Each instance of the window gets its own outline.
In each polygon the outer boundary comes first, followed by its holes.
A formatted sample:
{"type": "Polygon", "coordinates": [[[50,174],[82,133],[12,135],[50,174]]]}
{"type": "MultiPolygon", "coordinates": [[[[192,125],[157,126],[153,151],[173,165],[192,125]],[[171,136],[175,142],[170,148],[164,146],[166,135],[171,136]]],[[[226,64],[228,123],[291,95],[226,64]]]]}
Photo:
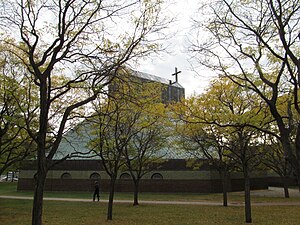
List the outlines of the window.
{"type": "Polygon", "coordinates": [[[100,174],[95,172],[90,175],[90,179],[95,180],[101,179],[100,178],[100,174]]]}
{"type": "Polygon", "coordinates": [[[61,176],[61,179],[72,179],[71,174],[66,172],[67,173],[63,173],[61,176]]]}
{"type": "Polygon", "coordinates": [[[123,173],[120,175],[120,179],[125,180],[131,179],[131,177],[129,173],[123,173]]]}
{"type": "Polygon", "coordinates": [[[154,173],[151,177],[151,179],[158,180],[162,180],[163,178],[163,176],[159,173],[154,173]]]}

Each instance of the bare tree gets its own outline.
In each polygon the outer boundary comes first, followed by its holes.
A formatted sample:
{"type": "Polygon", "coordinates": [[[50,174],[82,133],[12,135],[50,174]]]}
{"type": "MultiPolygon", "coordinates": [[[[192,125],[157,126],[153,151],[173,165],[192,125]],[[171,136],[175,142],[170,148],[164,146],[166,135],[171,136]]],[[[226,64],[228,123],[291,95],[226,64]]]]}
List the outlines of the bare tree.
{"type": "Polygon", "coordinates": [[[37,172],[35,178],[35,190],[32,214],[32,225],[42,225],[43,193],[47,172],[53,165],[52,159],[57,150],[66,127],[73,123],[78,117],[78,113],[87,112],[84,107],[96,98],[114,78],[119,68],[133,58],[141,57],[155,50],[157,46],[153,41],[157,41],[157,37],[151,35],[163,29],[168,22],[160,20],[160,1],[109,1],[53,0],[33,1],[23,0],[19,1],[1,1],[1,29],[7,34],[1,34],[1,43],[6,46],[6,51],[13,53],[22,61],[38,90],[39,106],[35,113],[39,116],[37,130],[33,127],[29,120],[26,121],[26,130],[37,145],[37,172]],[[65,79],[54,79],[64,74],[65,79]],[[73,95],[75,90],[81,95],[73,95]]]}

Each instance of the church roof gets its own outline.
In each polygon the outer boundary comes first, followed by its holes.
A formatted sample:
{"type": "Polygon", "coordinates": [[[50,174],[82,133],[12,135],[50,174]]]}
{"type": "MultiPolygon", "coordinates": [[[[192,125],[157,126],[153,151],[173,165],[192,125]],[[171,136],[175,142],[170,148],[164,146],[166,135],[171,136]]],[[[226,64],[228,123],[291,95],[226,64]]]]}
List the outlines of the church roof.
{"type": "Polygon", "coordinates": [[[137,77],[141,77],[140,78],[161,83],[164,84],[179,88],[182,88],[183,90],[183,86],[181,85],[177,82],[171,83],[170,85],[170,81],[172,80],[168,80],[168,79],[157,76],[151,74],[138,71],[136,71],[132,70],[133,75],[137,77]]]}
{"type": "MultiPolygon", "coordinates": [[[[77,127],[71,130],[65,134],[54,157],[54,160],[58,160],[68,155],[73,155],[75,152],[77,156],[72,157],[73,160],[80,159],[101,159],[94,152],[89,149],[88,144],[91,139],[95,138],[91,133],[91,124],[87,122],[83,122],[79,124],[78,123],[77,127]]],[[[157,149],[156,156],[162,157],[164,159],[187,159],[191,156],[185,152],[180,150],[175,144],[178,137],[174,136],[169,136],[165,141],[169,144],[165,145],[167,146],[160,149],[157,149]]]]}
{"type": "MultiPolygon", "coordinates": [[[[100,157],[95,155],[87,146],[92,137],[91,136],[91,124],[85,121],[79,124],[72,130],[71,130],[64,135],[54,159],[60,159],[75,152],[80,152],[82,156],[88,159],[92,157],[98,158],[100,157]]],[[[171,89],[167,93],[169,101],[175,101],[179,99],[183,96],[184,98],[184,88],[177,82],[172,83],[170,80],[150,74],[132,70],[130,73],[134,76],[147,80],[157,82],[168,85],[168,89],[171,89]]],[[[157,155],[167,159],[183,159],[189,158],[188,155],[177,149],[172,143],[175,143],[177,136],[171,136],[165,141],[169,143],[169,146],[157,150],[157,155]]],[[[81,157],[74,157],[74,159],[83,158],[81,157]]]]}

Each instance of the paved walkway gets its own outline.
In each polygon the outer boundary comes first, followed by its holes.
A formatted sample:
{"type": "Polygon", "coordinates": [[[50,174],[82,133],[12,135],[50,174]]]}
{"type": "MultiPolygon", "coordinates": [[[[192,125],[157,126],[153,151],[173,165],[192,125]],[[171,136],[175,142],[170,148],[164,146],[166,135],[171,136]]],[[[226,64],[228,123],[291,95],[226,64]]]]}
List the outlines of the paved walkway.
{"type": "MultiPolygon", "coordinates": [[[[215,206],[222,206],[221,202],[199,201],[146,201],[140,200],[139,203],[142,204],[153,204],[174,205],[196,205],[215,206]]],[[[300,206],[300,202],[254,202],[250,204],[253,206],[270,206],[274,205],[281,206],[300,206]]],[[[44,200],[49,201],[58,201],[79,202],[93,202],[89,199],[85,199],[65,198],[51,198],[45,197],[44,200]]],[[[5,199],[18,199],[29,200],[33,200],[33,197],[13,196],[0,196],[0,198],[5,199]]],[[[245,204],[242,202],[230,202],[229,201],[228,206],[242,206],[245,204]]],[[[132,204],[132,200],[114,200],[114,203],[123,203],[132,204]]],[[[108,203],[108,200],[102,200],[100,202],[108,203]]]]}

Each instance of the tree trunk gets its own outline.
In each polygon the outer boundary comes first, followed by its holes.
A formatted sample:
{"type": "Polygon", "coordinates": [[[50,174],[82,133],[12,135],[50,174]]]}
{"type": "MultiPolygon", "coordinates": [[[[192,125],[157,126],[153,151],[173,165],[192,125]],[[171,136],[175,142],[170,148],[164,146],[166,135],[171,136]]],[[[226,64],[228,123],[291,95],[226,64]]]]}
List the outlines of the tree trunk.
{"type": "Polygon", "coordinates": [[[36,176],[35,181],[36,182],[35,187],[34,198],[33,202],[32,217],[32,225],[42,225],[42,221],[43,203],[44,185],[45,185],[46,175],[48,173],[42,172],[40,172],[39,175],[36,176]]]}
{"type": "Polygon", "coordinates": [[[280,141],[282,145],[284,151],[284,155],[285,159],[289,161],[296,175],[299,192],[300,192],[300,124],[297,125],[297,129],[295,142],[292,142],[290,138],[290,132],[288,128],[286,128],[281,119],[277,119],[280,117],[272,113],[273,117],[276,119],[277,123],[280,133],[280,141]]]}
{"type": "Polygon", "coordinates": [[[113,206],[114,192],[115,186],[115,182],[116,178],[111,178],[110,185],[109,199],[108,204],[107,219],[108,220],[112,220],[113,206]]]}
{"type": "Polygon", "coordinates": [[[289,194],[288,183],[287,184],[288,180],[288,177],[282,177],[282,181],[284,190],[284,196],[285,198],[289,198],[289,194]]]}
{"type": "Polygon", "coordinates": [[[297,179],[298,189],[300,193],[300,174],[299,173],[295,176],[297,176],[297,179]]]}
{"type": "Polygon", "coordinates": [[[299,123],[297,127],[296,140],[296,147],[295,151],[296,155],[296,164],[295,162],[296,166],[295,170],[297,181],[299,193],[300,191],[300,125],[299,123]]]}
{"type": "Polygon", "coordinates": [[[251,206],[250,189],[250,180],[249,176],[247,172],[244,172],[244,176],[245,188],[245,215],[246,223],[252,223],[251,210],[251,206]]]}
{"type": "Polygon", "coordinates": [[[139,205],[138,201],[139,187],[139,180],[135,180],[134,183],[134,201],[133,205],[135,206],[139,205]]]}
{"type": "Polygon", "coordinates": [[[47,94],[47,76],[45,75],[39,74],[40,80],[40,104],[39,127],[37,141],[38,148],[37,149],[37,162],[38,166],[37,168],[37,172],[35,176],[35,190],[33,203],[32,216],[32,225],[42,225],[43,201],[44,188],[47,172],[46,153],[45,148],[46,150],[46,144],[48,125],[48,115],[49,105],[47,99],[48,95],[47,94]]]}
{"type": "Polygon", "coordinates": [[[227,177],[225,172],[222,172],[221,175],[222,179],[222,183],[223,199],[223,206],[227,206],[228,204],[227,189],[227,177]]]}

